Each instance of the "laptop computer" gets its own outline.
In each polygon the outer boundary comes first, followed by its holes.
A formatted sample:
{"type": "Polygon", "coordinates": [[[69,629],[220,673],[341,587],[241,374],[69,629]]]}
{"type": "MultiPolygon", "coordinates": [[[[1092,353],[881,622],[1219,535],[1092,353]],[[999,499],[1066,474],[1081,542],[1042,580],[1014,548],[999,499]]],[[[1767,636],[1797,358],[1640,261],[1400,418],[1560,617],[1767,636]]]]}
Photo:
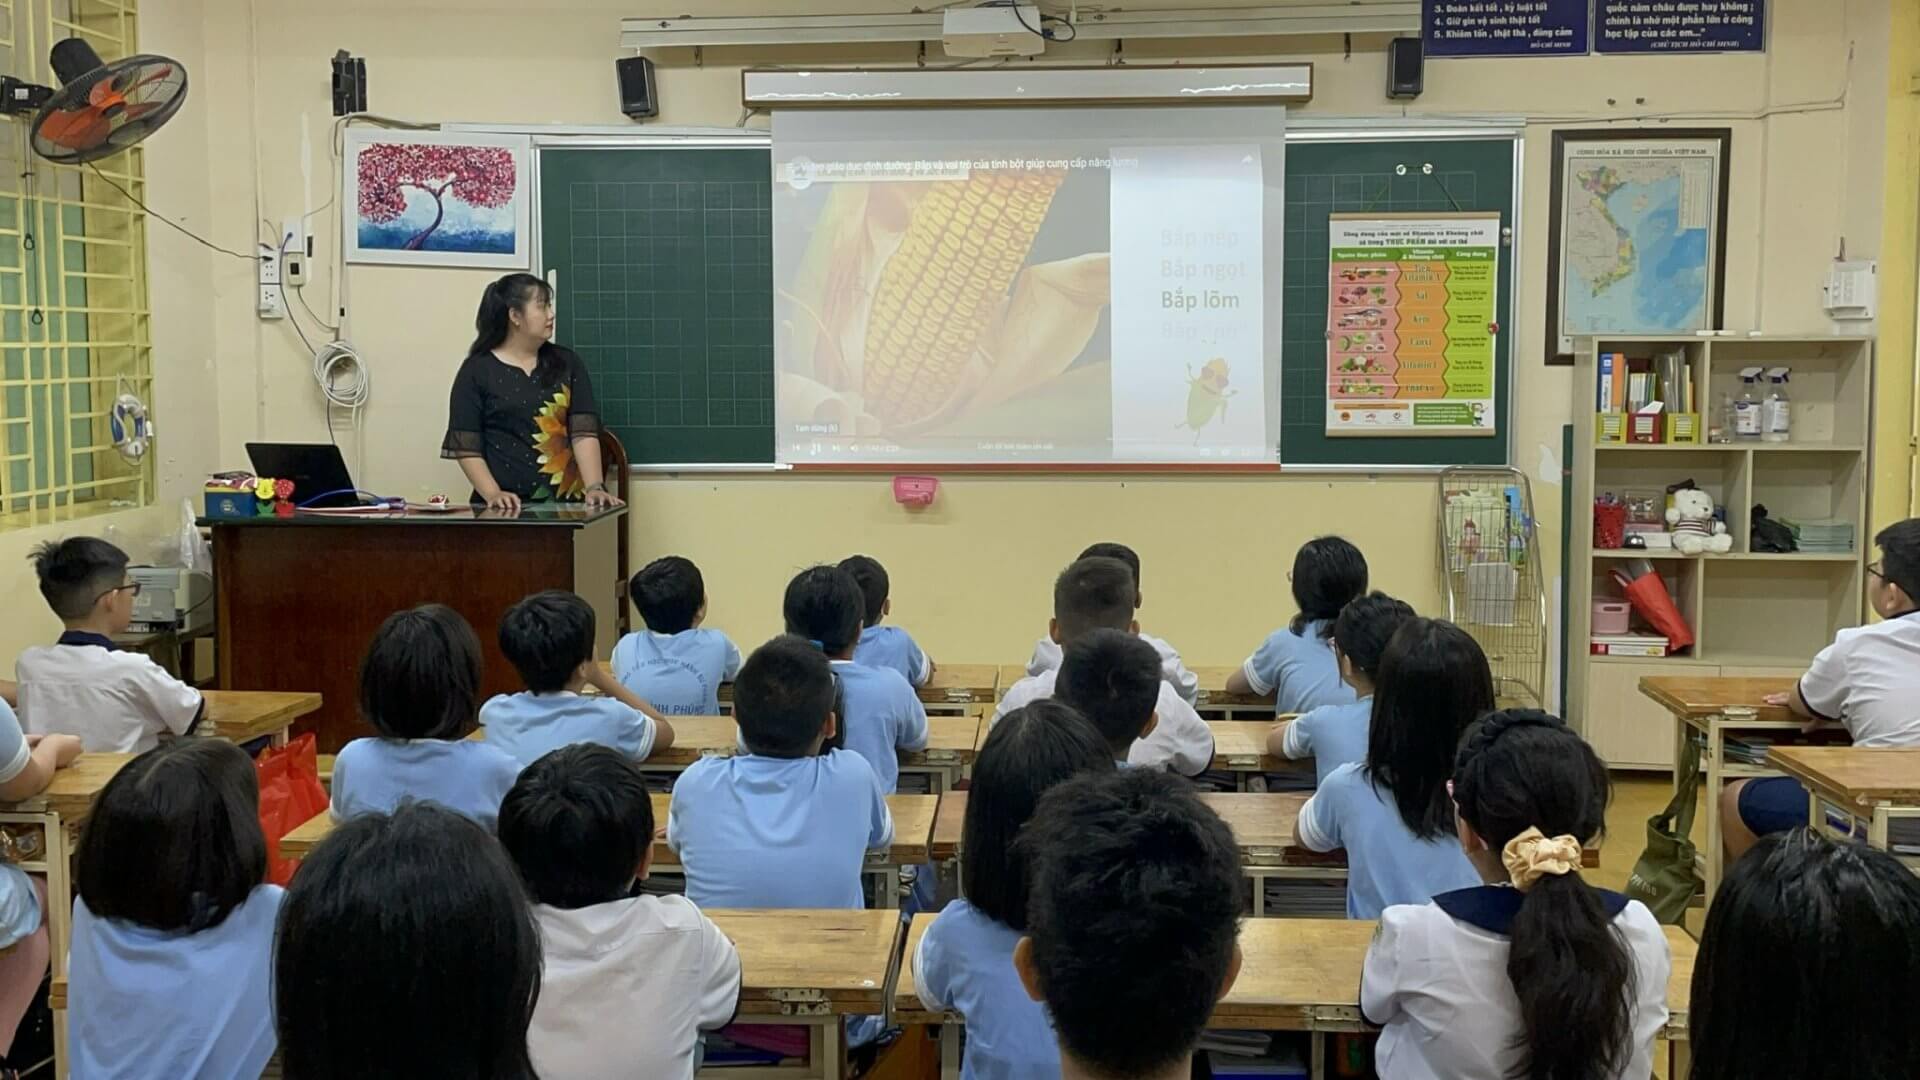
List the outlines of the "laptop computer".
{"type": "Polygon", "coordinates": [[[361,502],[339,448],[334,444],[247,443],[246,450],[256,476],[291,480],[295,486],[292,501],[301,508],[346,508],[358,506],[361,502]]]}

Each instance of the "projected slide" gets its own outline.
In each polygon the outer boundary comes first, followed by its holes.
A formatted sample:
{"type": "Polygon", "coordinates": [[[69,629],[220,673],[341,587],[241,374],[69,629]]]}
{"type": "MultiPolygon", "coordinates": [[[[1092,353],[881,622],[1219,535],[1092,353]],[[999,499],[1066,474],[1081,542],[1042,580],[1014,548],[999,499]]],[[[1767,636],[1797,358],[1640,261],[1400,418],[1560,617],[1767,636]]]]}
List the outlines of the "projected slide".
{"type": "Polygon", "coordinates": [[[1283,110],[1276,107],[776,113],[774,131],[774,233],[778,451],[787,462],[1007,463],[1240,463],[1273,461],[1277,439],[1283,110]]]}

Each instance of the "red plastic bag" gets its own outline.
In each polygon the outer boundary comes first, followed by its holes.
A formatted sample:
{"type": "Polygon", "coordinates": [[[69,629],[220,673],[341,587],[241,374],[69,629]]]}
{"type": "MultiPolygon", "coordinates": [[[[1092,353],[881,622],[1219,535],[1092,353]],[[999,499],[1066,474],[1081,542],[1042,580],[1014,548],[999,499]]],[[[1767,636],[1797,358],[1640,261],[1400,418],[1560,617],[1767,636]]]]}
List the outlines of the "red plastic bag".
{"type": "Polygon", "coordinates": [[[1650,570],[1630,580],[1626,574],[1616,569],[1613,576],[1636,613],[1657,632],[1667,637],[1669,654],[1694,645],[1695,640],[1690,627],[1676,606],[1657,570],[1650,570]]]}
{"type": "Polygon", "coordinates": [[[318,776],[316,737],[310,733],[294,738],[285,748],[267,748],[255,759],[260,791],[260,822],[266,839],[269,861],[268,882],[286,886],[299,865],[298,860],[280,858],[279,841],[300,825],[329,809],[328,795],[318,776]]]}

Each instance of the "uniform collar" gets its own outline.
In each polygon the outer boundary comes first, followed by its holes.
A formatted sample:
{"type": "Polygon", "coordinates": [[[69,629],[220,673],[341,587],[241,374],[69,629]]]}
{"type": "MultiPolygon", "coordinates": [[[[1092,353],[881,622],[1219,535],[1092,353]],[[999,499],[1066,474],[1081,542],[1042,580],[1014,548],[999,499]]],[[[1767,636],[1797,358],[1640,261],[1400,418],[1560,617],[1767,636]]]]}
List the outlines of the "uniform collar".
{"type": "MultiPolygon", "coordinates": [[[[1434,904],[1451,917],[1491,933],[1509,935],[1525,895],[1513,887],[1488,885],[1446,892],[1433,897],[1434,904]]],[[[1625,895],[1608,890],[1596,889],[1609,920],[1618,916],[1624,909],[1629,899],[1625,895]]]]}
{"type": "Polygon", "coordinates": [[[111,651],[117,651],[118,647],[109,637],[89,631],[67,630],[61,634],[57,641],[58,645],[79,646],[96,646],[111,651]]]}

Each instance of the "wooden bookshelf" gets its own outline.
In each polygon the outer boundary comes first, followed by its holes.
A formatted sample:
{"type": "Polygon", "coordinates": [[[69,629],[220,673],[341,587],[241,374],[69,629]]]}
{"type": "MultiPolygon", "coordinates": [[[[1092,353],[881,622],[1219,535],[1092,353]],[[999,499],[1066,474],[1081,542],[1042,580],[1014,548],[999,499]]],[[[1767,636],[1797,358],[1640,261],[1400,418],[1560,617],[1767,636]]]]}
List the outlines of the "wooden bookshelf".
{"type": "Polygon", "coordinates": [[[1605,760],[1618,769],[1672,769],[1675,743],[1671,716],[1636,690],[1642,675],[1667,674],[1746,676],[1797,675],[1838,630],[1864,621],[1864,569],[1872,538],[1867,517],[1873,361],[1873,339],[1858,337],[1741,336],[1704,338],[1619,337],[1582,339],[1576,350],[1574,385],[1574,451],[1568,595],[1568,714],[1605,760]],[[1603,352],[1645,357],[1682,350],[1696,387],[1707,388],[1700,407],[1704,440],[1723,392],[1738,393],[1741,368],[1789,366],[1793,440],[1785,443],[1614,444],[1598,442],[1597,381],[1603,352]],[[1690,477],[1724,507],[1734,546],[1728,555],[1684,556],[1672,551],[1596,550],[1593,545],[1593,505],[1596,494],[1632,490],[1658,491],[1690,477]],[[1610,573],[1623,559],[1647,557],[1669,585],[1697,640],[1692,649],[1663,658],[1590,656],[1592,599],[1619,596],[1610,573]],[[1855,552],[1770,554],[1752,550],[1749,524],[1754,504],[1766,505],[1771,517],[1853,521],[1855,552]]]}

